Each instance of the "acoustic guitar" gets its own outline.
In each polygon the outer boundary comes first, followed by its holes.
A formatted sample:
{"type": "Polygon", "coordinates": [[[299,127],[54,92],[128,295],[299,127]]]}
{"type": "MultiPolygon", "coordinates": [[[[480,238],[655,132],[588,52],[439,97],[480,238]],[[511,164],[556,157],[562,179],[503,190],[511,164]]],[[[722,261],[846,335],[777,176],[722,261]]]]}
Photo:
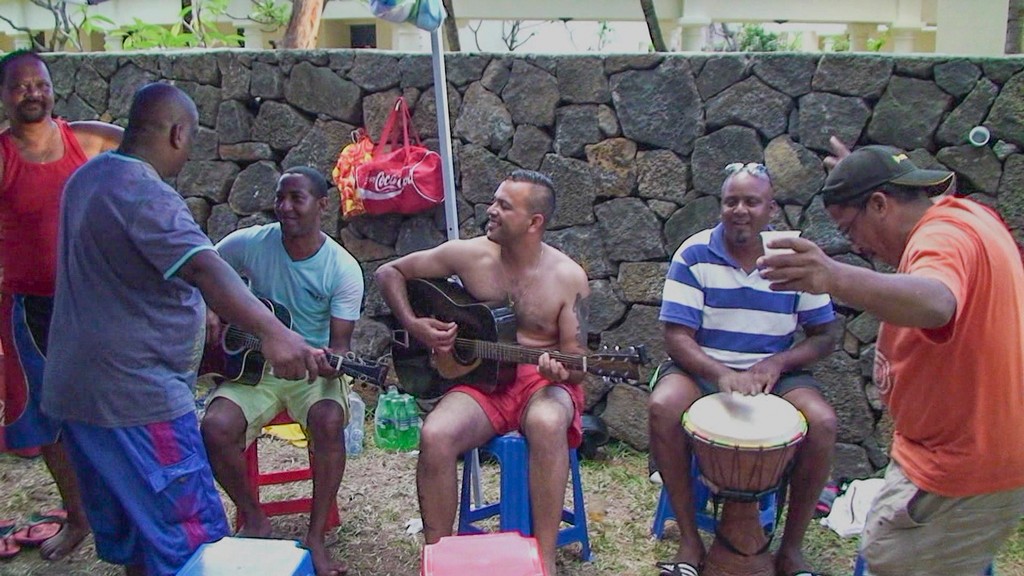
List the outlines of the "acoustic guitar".
{"type": "MultiPolygon", "coordinates": [[[[199,372],[202,377],[212,377],[247,385],[257,386],[263,377],[266,361],[260,350],[262,345],[259,338],[237,326],[229,324],[224,328],[219,345],[209,346],[205,349],[199,372]]],[[[374,360],[364,360],[352,354],[342,355],[327,353],[327,362],[335,370],[356,379],[366,381],[381,387],[386,379],[388,369],[387,365],[374,360]]],[[[287,328],[292,329],[292,317],[290,311],[281,304],[265,298],[259,298],[287,328]]]]}
{"type": "Polygon", "coordinates": [[[517,344],[515,315],[505,302],[478,302],[460,286],[447,280],[413,279],[407,282],[407,290],[411,307],[418,316],[427,316],[458,324],[458,333],[452,354],[435,354],[423,345],[408,338],[392,346],[392,357],[400,385],[406,392],[421,398],[433,398],[441,395],[456,384],[472,384],[489,391],[509,384],[514,380],[517,364],[538,364],[541,355],[547,353],[570,369],[621,380],[638,380],[639,367],[647,362],[644,346],[633,346],[622,349],[606,349],[587,355],[565,354],[558,351],[529,348],[517,344]]]}

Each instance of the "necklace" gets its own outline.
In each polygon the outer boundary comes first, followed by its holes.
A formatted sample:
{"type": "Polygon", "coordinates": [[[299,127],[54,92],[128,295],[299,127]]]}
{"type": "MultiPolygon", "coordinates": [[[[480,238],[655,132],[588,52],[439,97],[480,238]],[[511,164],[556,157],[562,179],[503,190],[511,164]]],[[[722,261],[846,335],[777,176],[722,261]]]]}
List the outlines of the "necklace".
{"type": "Polygon", "coordinates": [[[521,286],[516,281],[518,296],[514,295],[513,284],[507,272],[504,260],[499,259],[504,280],[507,301],[510,309],[515,312],[517,303],[522,301],[529,293],[535,282],[538,270],[544,254],[544,247],[542,243],[540,251],[530,272],[526,277],[525,284],[521,286]]]}

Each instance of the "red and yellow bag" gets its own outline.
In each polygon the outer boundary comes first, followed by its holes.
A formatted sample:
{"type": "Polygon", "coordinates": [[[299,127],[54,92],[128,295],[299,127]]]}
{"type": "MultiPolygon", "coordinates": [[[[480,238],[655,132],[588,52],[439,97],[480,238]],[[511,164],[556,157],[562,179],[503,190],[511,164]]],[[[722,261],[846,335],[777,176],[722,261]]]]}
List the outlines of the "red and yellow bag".
{"type": "Polygon", "coordinates": [[[399,97],[386,122],[371,160],[356,166],[355,171],[356,188],[368,214],[383,214],[390,213],[411,214],[424,211],[441,203],[444,198],[440,155],[423,146],[412,124],[410,111],[404,98],[399,97]]]}
{"type": "Polygon", "coordinates": [[[347,145],[342,149],[332,173],[333,179],[338,188],[340,196],[340,208],[344,219],[349,219],[367,212],[356,187],[355,168],[373,158],[374,145],[364,129],[360,128],[352,133],[353,142],[347,145]]]}

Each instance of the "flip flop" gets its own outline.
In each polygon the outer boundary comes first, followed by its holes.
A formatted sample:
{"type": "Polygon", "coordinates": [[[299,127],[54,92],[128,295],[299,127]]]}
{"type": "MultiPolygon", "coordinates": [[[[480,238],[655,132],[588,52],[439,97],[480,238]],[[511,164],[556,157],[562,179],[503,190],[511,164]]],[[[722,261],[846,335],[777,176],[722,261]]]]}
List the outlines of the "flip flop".
{"type": "Polygon", "coordinates": [[[66,511],[62,509],[55,509],[40,514],[35,512],[29,519],[26,526],[15,532],[11,538],[20,545],[34,547],[57,535],[63,527],[67,519],[66,511]]]}
{"type": "Polygon", "coordinates": [[[700,576],[696,566],[687,562],[658,562],[654,565],[661,570],[660,576],[700,576]]]}
{"type": "Polygon", "coordinates": [[[7,559],[12,558],[20,552],[21,548],[19,544],[10,536],[16,529],[18,524],[13,520],[2,520],[0,523],[0,559],[7,559]]]}

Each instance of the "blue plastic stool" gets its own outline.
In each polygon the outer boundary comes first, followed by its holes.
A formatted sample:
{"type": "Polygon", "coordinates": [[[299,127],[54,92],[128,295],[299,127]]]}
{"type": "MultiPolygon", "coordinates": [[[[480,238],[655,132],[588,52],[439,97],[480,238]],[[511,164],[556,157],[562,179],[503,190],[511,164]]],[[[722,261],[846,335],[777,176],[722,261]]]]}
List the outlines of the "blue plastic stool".
{"type": "MultiPolygon", "coordinates": [[[[699,470],[696,463],[696,459],[692,459],[691,468],[691,482],[695,507],[697,511],[696,520],[698,529],[714,534],[717,527],[717,520],[713,514],[707,512],[707,505],[712,496],[709,489],[700,477],[699,470]]],[[[667,520],[675,519],[676,515],[672,509],[667,490],[662,486],[651,532],[659,541],[664,535],[664,525],[667,520]]],[[[777,517],[777,491],[773,491],[759,498],[760,522],[766,534],[774,533],[777,517]]]]}
{"type": "Polygon", "coordinates": [[[315,572],[309,552],[305,549],[300,547],[298,542],[290,540],[280,540],[226,537],[216,542],[201,545],[176,576],[224,576],[234,574],[262,574],[278,576],[314,576],[315,572]]]}
{"type": "MultiPolygon", "coordinates": [[[[493,438],[480,449],[495,455],[501,467],[500,488],[500,501],[475,507],[470,499],[473,471],[467,468],[473,457],[472,452],[465,453],[459,510],[458,535],[479,534],[487,531],[473,524],[484,519],[499,515],[499,531],[517,531],[526,536],[533,536],[529,486],[528,452],[526,439],[516,432],[493,438]]],[[[578,457],[576,449],[569,449],[570,471],[573,488],[573,509],[563,509],[561,521],[569,525],[558,530],[557,547],[576,542],[582,543],[581,555],[582,561],[590,561],[591,554],[578,457]]]]}
{"type": "MultiPolygon", "coordinates": [[[[855,564],[853,576],[864,576],[866,569],[866,563],[861,555],[858,554],[855,564]]],[[[994,576],[995,573],[994,568],[994,564],[990,564],[984,573],[985,576],[994,576]]]]}

